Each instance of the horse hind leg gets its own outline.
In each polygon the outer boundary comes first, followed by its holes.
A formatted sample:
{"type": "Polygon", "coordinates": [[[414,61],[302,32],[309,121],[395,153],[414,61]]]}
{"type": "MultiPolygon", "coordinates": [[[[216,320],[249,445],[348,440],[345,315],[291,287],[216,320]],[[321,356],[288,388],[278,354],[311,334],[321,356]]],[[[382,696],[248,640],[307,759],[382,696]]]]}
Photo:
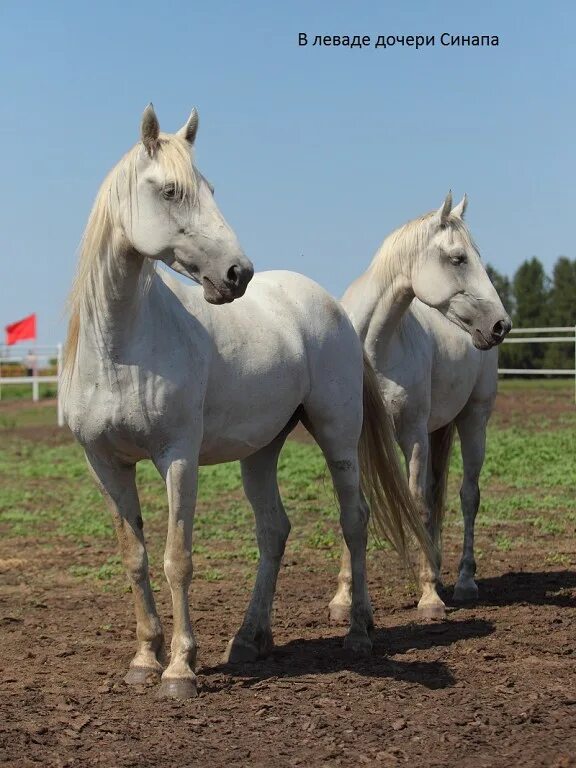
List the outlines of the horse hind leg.
{"type": "Polygon", "coordinates": [[[112,514],[123,562],[130,582],[134,600],[137,625],[137,650],[125,679],[127,684],[144,684],[151,678],[158,679],[162,673],[163,668],[161,663],[164,651],[164,640],[161,624],[156,609],[149,577],[147,556],[143,532],[143,525],[135,478],[135,467],[122,465],[112,466],[87,453],[86,457],[89,468],[101,491],[112,514]]]}
{"type": "Polygon", "coordinates": [[[329,406],[330,398],[325,398],[315,407],[310,403],[305,404],[306,416],[303,420],[315,438],[326,459],[340,506],[340,521],[345,541],[339,585],[339,591],[331,603],[331,615],[337,619],[338,601],[342,598],[340,618],[350,617],[350,628],[345,640],[344,647],[356,653],[366,654],[371,652],[372,642],[370,635],[374,626],[372,609],[367,589],[366,564],[367,530],[370,511],[360,489],[360,473],[358,455],[358,445],[362,424],[362,414],[360,407],[356,413],[349,405],[340,409],[333,404],[329,406]],[[348,608],[348,595],[350,595],[350,603],[348,608]]]}
{"type": "MultiPolygon", "coordinates": [[[[430,455],[430,443],[426,425],[422,425],[417,429],[406,434],[400,434],[399,440],[408,468],[409,487],[416,504],[420,507],[423,519],[437,548],[439,537],[432,509],[430,505],[430,487],[431,479],[429,475],[431,462],[430,455]]],[[[422,554],[420,558],[420,584],[422,593],[418,606],[418,611],[423,618],[439,620],[445,618],[445,605],[438,593],[438,589],[440,581],[439,564],[439,554],[437,550],[436,562],[432,563],[422,554]]]]}
{"type": "Polygon", "coordinates": [[[240,628],[236,634],[229,642],[224,655],[224,662],[235,663],[253,661],[269,654],[273,648],[273,639],[271,627],[271,615],[278,574],[286,542],[290,529],[290,524],[282,503],[277,482],[277,465],[279,454],[290,429],[286,429],[272,443],[241,462],[243,486],[247,497],[252,506],[255,515],[257,538],[260,555],[256,579],[251,599],[240,628]]]}
{"type": "Polygon", "coordinates": [[[350,623],[352,599],[352,569],[350,553],[344,541],[341,554],[340,568],[337,580],[337,590],[329,605],[329,617],[331,622],[337,624],[350,623]]]}
{"type": "Polygon", "coordinates": [[[486,428],[488,417],[483,409],[471,408],[456,421],[461,444],[461,449],[463,464],[463,480],[460,492],[461,505],[464,522],[464,537],[462,558],[460,562],[458,579],[454,591],[454,600],[460,602],[477,600],[478,596],[478,587],[475,581],[476,564],[474,556],[474,535],[475,521],[480,501],[479,477],[483,465],[485,454],[486,428]]]}

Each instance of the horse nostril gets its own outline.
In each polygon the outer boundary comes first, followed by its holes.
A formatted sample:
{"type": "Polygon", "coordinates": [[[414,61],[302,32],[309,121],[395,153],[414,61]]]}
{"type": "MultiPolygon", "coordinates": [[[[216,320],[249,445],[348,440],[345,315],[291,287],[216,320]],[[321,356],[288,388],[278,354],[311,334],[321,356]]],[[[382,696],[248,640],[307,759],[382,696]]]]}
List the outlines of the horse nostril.
{"type": "Polygon", "coordinates": [[[504,338],[511,328],[511,324],[509,320],[500,320],[493,325],[492,332],[493,337],[500,340],[504,338]]]}
{"type": "Polygon", "coordinates": [[[502,321],[497,321],[499,322],[495,323],[492,329],[492,335],[497,338],[500,338],[503,334],[503,325],[502,321]]]}
{"type": "Polygon", "coordinates": [[[229,282],[236,286],[239,284],[240,280],[241,270],[237,265],[234,265],[228,269],[227,276],[229,282]]]}

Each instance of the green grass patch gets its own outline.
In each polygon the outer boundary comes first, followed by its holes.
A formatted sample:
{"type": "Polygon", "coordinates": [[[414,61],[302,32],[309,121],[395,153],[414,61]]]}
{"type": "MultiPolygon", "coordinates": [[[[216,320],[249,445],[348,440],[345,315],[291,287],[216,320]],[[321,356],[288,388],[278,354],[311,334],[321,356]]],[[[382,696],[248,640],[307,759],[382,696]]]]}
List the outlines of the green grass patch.
{"type": "MultiPolygon", "coordinates": [[[[494,531],[491,545],[506,553],[517,545],[518,526],[530,524],[531,538],[547,538],[546,551],[550,551],[550,536],[561,538],[576,524],[576,432],[572,423],[566,427],[535,433],[530,428],[490,426],[487,453],[481,484],[482,500],[478,522],[479,532],[494,531]]],[[[6,536],[41,537],[49,543],[55,537],[65,537],[81,546],[96,540],[112,540],[114,530],[100,494],[89,477],[81,448],[76,443],[53,444],[24,440],[7,428],[2,435],[0,458],[0,529],[6,536]]],[[[252,511],[244,497],[238,462],[201,468],[193,547],[197,561],[196,576],[208,581],[219,581],[228,563],[246,564],[251,572],[258,557],[252,511]]],[[[312,550],[331,560],[339,556],[340,538],[337,508],[330,478],[318,448],[288,441],[279,461],[279,482],[284,503],[293,526],[289,552],[312,550]]],[[[161,574],[161,554],[167,507],[165,486],[150,462],[141,462],[137,474],[146,533],[152,545],[151,558],[156,564],[155,573],[161,574]]],[[[453,452],[448,499],[447,535],[463,536],[458,492],[462,468],[458,449],[453,452]]],[[[107,584],[120,577],[122,566],[115,556],[96,568],[75,565],[71,575],[107,584]]],[[[386,547],[370,539],[370,552],[386,547]]],[[[21,420],[24,410],[16,415],[21,420]]]]}
{"type": "MultiPolygon", "coordinates": [[[[32,384],[3,384],[1,393],[2,401],[15,401],[32,400],[32,384]]],[[[57,388],[55,383],[39,383],[39,395],[40,399],[52,398],[56,398],[57,394],[57,388]]]]}
{"type": "Polygon", "coordinates": [[[109,556],[103,564],[97,567],[78,564],[72,565],[69,569],[70,574],[79,579],[86,580],[109,581],[124,575],[124,570],[122,564],[118,555],[109,556]]]}
{"type": "Polygon", "coordinates": [[[574,393],[574,377],[569,374],[565,377],[559,377],[549,378],[538,376],[533,377],[535,378],[521,377],[503,376],[499,379],[498,390],[503,393],[512,393],[516,391],[531,391],[540,393],[543,390],[549,391],[553,393],[564,392],[574,393]]]}

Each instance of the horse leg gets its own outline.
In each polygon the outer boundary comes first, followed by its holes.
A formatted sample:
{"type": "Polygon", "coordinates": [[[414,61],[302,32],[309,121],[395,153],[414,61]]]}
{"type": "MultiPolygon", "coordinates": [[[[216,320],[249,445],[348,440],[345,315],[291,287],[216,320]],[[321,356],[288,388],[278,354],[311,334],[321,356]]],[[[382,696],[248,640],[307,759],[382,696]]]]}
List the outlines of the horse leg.
{"type": "Polygon", "coordinates": [[[169,510],[167,536],[164,557],[164,570],[171,591],[173,611],[173,631],[170,662],[162,676],[160,696],[183,699],[197,696],[196,677],[193,670],[196,660],[197,647],[190,618],[188,599],[188,592],[192,577],[192,559],[191,554],[193,523],[197,491],[198,459],[196,454],[184,457],[180,455],[175,459],[170,457],[158,462],[157,467],[165,479],[167,489],[169,510]]]}
{"type": "Polygon", "coordinates": [[[367,531],[369,517],[369,508],[360,491],[358,459],[356,455],[350,453],[348,458],[328,459],[328,464],[340,505],[340,521],[346,546],[350,554],[351,583],[352,591],[350,613],[350,628],[344,643],[345,648],[357,653],[370,653],[372,648],[371,634],[374,627],[373,614],[368,592],[366,566],[367,531]]]}
{"type": "Polygon", "coordinates": [[[485,455],[486,429],[488,417],[484,410],[471,407],[457,419],[456,424],[460,438],[463,463],[463,480],[460,492],[461,505],[464,522],[464,532],[463,553],[459,568],[459,575],[454,591],[454,599],[458,601],[476,600],[478,596],[478,588],[474,578],[476,570],[476,564],[474,556],[474,527],[480,501],[479,478],[485,455]]]}
{"type": "Polygon", "coordinates": [[[350,620],[352,597],[351,591],[352,587],[352,569],[350,553],[345,542],[343,542],[340,568],[337,581],[338,581],[337,591],[329,604],[329,616],[331,621],[335,623],[348,623],[350,620]]]}
{"type": "MultiPolygon", "coordinates": [[[[403,435],[399,436],[401,446],[408,466],[409,486],[414,499],[421,509],[424,522],[427,526],[433,542],[437,543],[439,539],[439,532],[434,529],[433,519],[428,502],[429,437],[425,427],[422,427],[407,436],[403,435]]],[[[422,554],[420,560],[420,583],[422,590],[422,595],[418,604],[418,610],[424,618],[441,619],[445,617],[445,605],[439,596],[437,591],[440,578],[439,569],[439,556],[433,564],[422,554]]]]}
{"type": "Polygon", "coordinates": [[[86,457],[90,471],[102,492],[108,507],[112,513],[123,562],[130,582],[134,600],[137,625],[137,650],[125,679],[128,684],[143,684],[151,674],[158,678],[162,672],[161,658],[163,651],[163,634],[160,620],[157,613],[149,578],[147,555],[143,532],[143,524],[135,479],[135,465],[111,465],[87,453],[86,457]]]}
{"type": "Polygon", "coordinates": [[[286,437],[283,432],[272,443],[241,462],[243,484],[246,495],[254,510],[258,545],[260,556],[253,593],[241,627],[228,644],[224,657],[225,662],[235,663],[255,660],[269,654],[273,648],[273,640],[271,628],[271,612],[278,574],[286,542],[290,529],[290,524],[281,500],[277,482],[277,461],[286,437]]]}
{"type": "MultiPolygon", "coordinates": [[[[350,604],[350,628],[344,643],[345,648],[357,653],[370,653],[372,648],[371,632],[374,626],[372,609],[368,592],[366,570],[367,529],[369,518],[369,509],[360,489],[360,476],[358,454],[358,444],[362,421],[361,415],[351,412],[348,406],[337,414],[332,404],[328,413],[326,404],[331,400],[324,396],[317,404],[305,403],[306,414],[305,423],[315,438],[325,457],[330,471],[340,507],[340,521],[350,560],[351,597],[350,604]]],[[[347,563],[345,553],[343,559],[345,567],[347,563]]]]}

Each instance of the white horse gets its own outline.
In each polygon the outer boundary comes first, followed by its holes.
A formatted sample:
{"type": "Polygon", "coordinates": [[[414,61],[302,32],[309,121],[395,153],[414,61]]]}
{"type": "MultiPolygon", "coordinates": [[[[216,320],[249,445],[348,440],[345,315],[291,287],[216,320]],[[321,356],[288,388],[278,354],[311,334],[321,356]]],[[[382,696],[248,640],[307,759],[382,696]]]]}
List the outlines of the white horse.
{"type": "Polygon", "coordinates": [[[121,551],[133,592],[137,622],[137,651],[125,680],[139,684],[149,676],[162,674],[161,694],[185,698],[195,694],[196,643],[189,616],[188,591],[192,575],[191,547],[198,465],[241,459],[244,489],[255,513],[260,558],[253,595],[242,625],[226,649],[229,661],[255,659],[272,649],[270,617],[279,565],[290,526],[280,498],[276,476],[277,458],[288,432],[300,418],[310,428],[326,457],[338,497],[343,533],[351,554],[352,580],[351,626],[345,642],[350,649],[365,653],[371,646],[372,615],[366,583],[365,552],[369,511],[364,495],[376,501],[373,510],[377,522],[403,556],[411,532],[432,558],[432,546],[396,457],[392,424],[388,425],[374,372],[364,360],[361,343],[342,307],[314,282],[291,272],[270,272],[254,277],[242,302],[229,303],[245,293],[254,271],[215,204],[212,188],[193,165],[191,152],[197,128],[196,112],[176,135],[163,134],[151,105],[142,118],[141,141],[114,167],[99,191],[84,235],[77,278],[71,297],[71,316],[64,365],[65,410],[68,424],[85,450],[88,464],[113,514],[121,551]],[[135,463],[150,458],[166,481],[168,501],[168,528],[164,567],[172,595],[174,624],[170,663],[162,670],[163,633],[150,586],[141,512],[135,480],[135,463]],[[200,283],[204,289],[186,286],[153,268],[159,260],[200,283]]]}
{"type": "MultiPolygon", "coordinates": [[[[460,494],[464,525],[464,546],[454,598],[461,601],[476,598],[474,546],[474,525],[480,498],[478,482],[485,454],[486,425],[493,407],[497,386],[497,350],[492,347],[500,343],[511,328],[510,320],[489,278],[463,219],[467,203],[466,197],[453,209],[450,193],[439,210],[400,227],[385,240],[367,271],[348,288],[342,302],[365,345],[365,350],[377,373],[383,397],[394,420],[398,442],[406,459],[411,492],[422,509],[438,553],[433,566],[423,557],[420,574],[422,593],[418,608],[428,618],[442,618],[446,609],[437,592],[441,559],[440,537],[444,510],[444,499],[454,426],[460,435],[464,474],[460,494]]],[[[332,619],[341,621],[350,611],[350,557],[344,545],[338,590],[329,607],[332,619]]]]}

